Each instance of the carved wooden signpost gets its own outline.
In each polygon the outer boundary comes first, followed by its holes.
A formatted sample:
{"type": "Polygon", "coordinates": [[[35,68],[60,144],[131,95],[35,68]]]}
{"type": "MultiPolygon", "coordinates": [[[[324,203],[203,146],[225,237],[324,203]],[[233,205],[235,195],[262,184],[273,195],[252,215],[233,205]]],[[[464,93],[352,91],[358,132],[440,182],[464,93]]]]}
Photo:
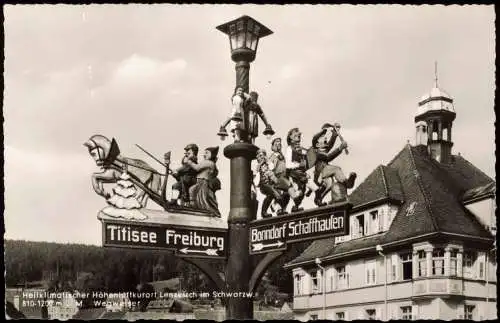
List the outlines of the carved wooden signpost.
{"type": "MultiPolygon", "coordinates": [[[[95,192],[106,200],[108,206],[99,212],[98,218],[102,223],[103,247],[115,247],[168,250],[202,270],[220,290],[236,295],[255,291],[266,270],[287,248],[291,243],[348,234],[348,217],[352,205],[348,201],[347,189],[353,188],[356,173],[345,175],[340,167],[329,164],[345,150],[347,154],[347,144],[339,133],[340,124],[325,123],[313,138],[311,148],[302,147],[300,128],[291,128],[286,137],[287,146],[283,154],[280,137],[274,138],[271,144],[272,153],[267,155],[265,150],[254,145],[260,118],[266,127],[262,133],[268,137],[275,134],[258,101],[258,93],[249,89],[250,64],[255,58],[259,39],[273,33],[251,17],[244,16],[216,27],[229,36],[232,60],[236,63],[236,89],[231,99],[232,113],[221,126],[218,135],[223,139],[229,136],[228,127],[235,141],[224,148],[224,156],[230,160],[230,208],[227,221],[221,219],[216,193],[221,187],[217,163],[219,147],[205,147],[202,158],[198,156],[199,147],[192,143],[185,146],[180,168],[170,169],[171,154],[167,151],[162,162],[140,146],[137,146],[165,168],[159,172],[144,161],[123,156],[115,139],[95,134],[84,144],[100,170],[92,175],[92,185],[95,192]],[[256,189],[266,196],[260,209],[263,219],[254,221],[257,211],[256,189]],[[304,211],[301,205],[304,198],[313,194],[314,202],[318,207],[304,211]],[[167,200],[167,182],[169,175],[175,179],[171,192],[178,192],[178,197],[167,200]],[[281,207],[273,218],[267,211],[273,201],[281,207]],[[266,254],[252,269],[250,255],[266,254]],[[208,260],[224,262],[224,273],[220,272],[208,260]],[[146,209],[147,201],[155,203],[164,210],[146,209]],[[251,161],[257,158],[257,169],[251,169],[251,161]],[[287,205],[291,200],[294,204],[287,215],[287,205]],[[340,138],[341,146],[334,148],[336,138],[340,138]],[[252,186],[252,180],[258,176],[259,184],[252,186]],[[323,202],[328,194],[332,195],[330,201],[323,202]],[[314,168],[312,177],[305,172],[314,168]]],[[[253,319],[253,299],[246,297],[228,297],[226,304],[226,319],[253,319]]]]}

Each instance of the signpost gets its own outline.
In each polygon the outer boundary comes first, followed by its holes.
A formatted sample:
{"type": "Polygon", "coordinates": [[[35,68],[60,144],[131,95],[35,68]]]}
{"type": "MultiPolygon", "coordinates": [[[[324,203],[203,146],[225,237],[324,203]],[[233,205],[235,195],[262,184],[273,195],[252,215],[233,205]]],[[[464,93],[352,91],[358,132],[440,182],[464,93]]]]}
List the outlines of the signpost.
{"type": "Polygon", "coordinates": [[[103,247],[116,247],[169,250],[174,252],[181,257],[213,258],[226,259],[228,246],[227,239],[227,224],[222,219],[183,214],[166,214],[161,211],[143,209],[139,212],[144,218],[130,220],[116,216],[128,212],[111,213],[107,207],[100,212],[99,217],[102,223],[102,229],[103,247]]]}
{"type": "MultiPolygon", "coordinates": [[[[145,166],[137,166],[137,162],[128,164],[123,161],[130,160],[120,156],[116,142],[100,135],[93,136],[85,145],[98,166],[105,166],[104,171],[91,175],[94,190],[110,202],[101,185],[116,182],[114,198],[121,202],[100,210],[98,217],[103,225],[103,247],[113,247],[170,250],[204,272],[218,288],[232,295],[242,295],[254,292],[268,267],[279,258],[291,243],[348,234],[348,216],[352,206],[348,201],[281,216],[252,221],[257,211],[251,193],[252,172],[251,161],[256,158],[258,147],[253,144],[256,134],[250,131],[249,112],[243,115],[247,120],[239,130],[243,136],[224,148],[224,154],[230,161],[230,209],[227,221],[199,209],[167,203],[165,197],[166,177],[160,190],[161,196],[156,193],[157,173],[145,166]],[[146,209],[143,204],[136,201],[141,207],[120,207],[134,200],[134,185],[146,192],[153,201],[164,207],[166,211],[146,209]],[[250,255],[266,253],[255,266],[251,266],[250,255]],[[224,263],[224,273],[205,258],[215,259],[224,263]],[[117,164],[112,168],[107,166],[110,155],[117,164]],[[148,184],[142,182],[137,178],[144,178],[148,184]],[[128,168],[118,169],[125,165],[133,166],[128,168]]],[[[255,58],[259,39],[272,34],[271,30],[250,17],[244,16],[216,27],[229,36],[232,60],[236,63],[236,91],[232,101],[234,110],[243,101],[235,99],[237,93],[250,91],[249,78],[250,64],[255,58]]],[[[226,319],[253,319],[253,299],[248,297],[226,297],[226,319]]],[[[347,186],[337,184],[327,189],[332,189],[332,201],[342,200],[342,191],[347,198],[347,186]]],[[[219,134],[223,139],[227,134],[225,127],[231,120],[239,123],[235,113],[221,128],[219,134]]],[[[249,96],[254,108],[258,105],[256,92],[251,92],[249,96]]],[[[169,172],[170,154],[166,153],[165,160],[166,176],[169,172]]],[[[266,125],[263,135],[275,133],[261,116],[266,125]]],[[[200,184],[206,183],[199,177],[200,184]]]]}
{"type": "Polygon", "coordinates": [[[351,204],[347,203],[340,203],[333,205],[300,212],[292,215],[257,220],[250,223],[250,229],[249,250],[250,254],[267,253],[273,251],[286,250],[289,243],[301,241],[317,239],[348,234],[348,214],[351,204]]]}
{"type": "Polygon", "coordinates": [[[123,247],[149,249],[161,249],[172,250],[182,256],[191,256],[211,258],[225,258],[227,247],[227,229],[222,231],[212,229],[208,230],[201,228],[191,228],[168,225],[160,226],[153,226],[146,224],[123,224],[119,222],[111,222],[103,221],[103,245],[109,247],[123,247]]]}

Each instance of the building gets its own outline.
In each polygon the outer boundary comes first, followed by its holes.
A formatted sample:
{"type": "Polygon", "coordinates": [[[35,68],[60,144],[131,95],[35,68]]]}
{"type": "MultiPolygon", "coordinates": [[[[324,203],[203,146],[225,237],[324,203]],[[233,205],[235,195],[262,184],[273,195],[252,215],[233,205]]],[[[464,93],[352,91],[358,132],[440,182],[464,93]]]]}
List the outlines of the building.
{"type": "Polygon", "coordinates": [[[11,303],[15,310],[23,315],[29,319],[44,319],[48,318],[47,307],[42,305],[46,305],[44,298],[48,290],[48,282],[44,281],[36,281],[34,282],[28,282],[14,286],[5,288],[5,298],[6,302],[11,303]]]}
{"type": "Polygon", "coordinates": [[[71,319],[79,312],[80,302],[77,301],[71,292],[65,292],[57,293],[56,291],[56,297],[49,298],[47,309],[48,309],[48,319],[66,320],[71,319]]]}
{"type": "Polygon", "coordinates": [[[294,296],[293,309],[296,319],[304,320],[325,318],[334,320],[377,319],[383,320],[396,319],[468,319],[479,320],[496,318],[496,249],[495,182],[460,155],[452,155],[452,126],[456,115],[451,97],[437,86],[437,79],[434,88],[420,100],[415,120],[416,141],[414,146],[408,144],[386,165],[379,165],[349,196],[353,206],[349,221],[349,235],[314,241],[304,252],[285,266],[293,272],[294,284],[294,296]]]}

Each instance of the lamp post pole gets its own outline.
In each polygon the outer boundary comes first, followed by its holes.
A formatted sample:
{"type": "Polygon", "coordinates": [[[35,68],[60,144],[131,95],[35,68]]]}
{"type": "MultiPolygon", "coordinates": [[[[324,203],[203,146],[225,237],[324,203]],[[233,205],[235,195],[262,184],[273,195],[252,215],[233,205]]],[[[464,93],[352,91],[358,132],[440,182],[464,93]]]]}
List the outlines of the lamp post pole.
{"type": "MultiPolygon", "coordinates": [[[[227,146],[224,150],[224,155],[230,159],[230,172],[231,176],[230,197],[230,210],[228,218],[228,241],[229,245],[226,274],[226,288],[228,292],[249,293],[250,265],[250,259],[248,246],[249,240],[249,230],[248,225],[252,217],[252,212],[250,194],[251,175],[250,164],[252,159],[255,158],[257,147],[248,143],[235,143],[227,146]]],[[[238,296],[227,298],[226,307],[226,319],[235,319],[240,320],[253,318],[253,299],[250,297],[242,297],[238,296]]]]}
{"type": "MultiPolygon", "coordinates": [[[[251,161],[255,158],[258,147],[250,143],[246,134],[241,142],[235,142],[225,147],[224,154],[230,161],[230,210],[228,218],[228,242],[229,246],[226,270],[226,292],[238,293],[236,297],[226,297],[226,319],[244,320],[253,318],[253,297],[246,297],[250,291],[249,284],[251,274],[249,248],[249,223],[252,219],[254,210],[251,200],[251,183],[252,179],[251,166],[251,161]]],[[[231,58],[235,62],[236,78],[236,87],[241,87],[247,94],[249,90],[249,78],[250,64],[255,58],[258,39],[272,33],[269,29],[248,16],[243,16],[237,19],[217,27],[217,29],[230,36],[231,58]]]]}

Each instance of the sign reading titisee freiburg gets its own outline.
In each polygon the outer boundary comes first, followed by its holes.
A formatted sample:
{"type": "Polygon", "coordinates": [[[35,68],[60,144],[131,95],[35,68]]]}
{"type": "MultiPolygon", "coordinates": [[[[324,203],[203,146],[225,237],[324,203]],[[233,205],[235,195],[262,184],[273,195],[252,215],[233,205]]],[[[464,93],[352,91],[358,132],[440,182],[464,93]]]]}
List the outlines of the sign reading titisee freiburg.
{"type": "Polygon", "coordinates": [[[226,257],[226,240],[227,230],[179,227],[168,225],[126,224],[118,222],[103,222],[103,245],[107,247],[123,247],[140,248],[163,249],[174,250],[178,255],[185,256],[191,256],[213,258],[226,257]]]}
{"type": "Polygon", "coordinates": [[[250,254],[266,253],[271,251],[282,250],[286,250],[288,243],[344,235],[348,234],[348,213],[350,206],[348,203],[334,207],[325,207],[307,211],[296,215],[290,216],[275,217],[262,220],[253,221],[250,225],[250,237],[249,242],[250,254]]]}

